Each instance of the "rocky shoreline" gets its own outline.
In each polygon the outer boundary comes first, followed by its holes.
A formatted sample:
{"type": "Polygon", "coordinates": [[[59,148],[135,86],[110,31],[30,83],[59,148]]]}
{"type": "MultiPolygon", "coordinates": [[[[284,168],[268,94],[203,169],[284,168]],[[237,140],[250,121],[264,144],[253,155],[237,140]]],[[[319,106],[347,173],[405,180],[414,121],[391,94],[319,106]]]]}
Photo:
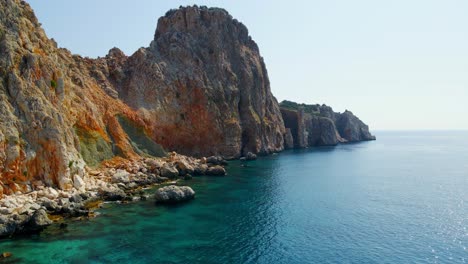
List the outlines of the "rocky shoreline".
{"type": "Polygon", "coordinates": [[[66,191],[38,185],[29,193],[9,195],[0,200],[0,237],[10,237],[16,235],[22,235],[40,232],[49,225],[62,222],[63,219],[78,217],[85,219],[95,217],[94,210],[103,201],[117,201],[128,202],[150,198],[142,192],[142,188],[163,184],[174,183],[180,179],[189,179],[193,176],[204,175],[221,176],[227,174],[224,166],[228,164],[222,157],[216,156],[198,159],[177,154],[173,152],[166,158],[142,158],[134,161],[120,160],[106,162],[98,169],[87,168],[86,177],[74,176],[73,189],[66,191]]]}
{"type": "MultiPolygon", "coordinates": [[[[128,56],[117,48],[112,48],[105,57],[96,59],[84,58],[60,47],[53,39],[49,39],[28,3],[20,0],[0,1],[0,148],[0,237],[37,232],[64,217],[93,217],[92,208],[101,201],[131,201],[146,199],[140,188],[190,178],[196,175],[222,176],[226,174],[224,158],[230,159],[253,160],[258,155],[265,155],[291,148],[302,148],[376,139],[369,132],[368,126],[350,112],[336,113],[328,106],[298,104],[293,102],[284,102],[280,105],[271,92],[267,69],[258,46],[249,34],[247,27],[234,18],[226,10],[193,5],[170,11],[160,18],[151,44],[128,56]]],[[[161,197],[178,200],[181,193],[191,195],[187,190],[168,189],[161,197]]]]}

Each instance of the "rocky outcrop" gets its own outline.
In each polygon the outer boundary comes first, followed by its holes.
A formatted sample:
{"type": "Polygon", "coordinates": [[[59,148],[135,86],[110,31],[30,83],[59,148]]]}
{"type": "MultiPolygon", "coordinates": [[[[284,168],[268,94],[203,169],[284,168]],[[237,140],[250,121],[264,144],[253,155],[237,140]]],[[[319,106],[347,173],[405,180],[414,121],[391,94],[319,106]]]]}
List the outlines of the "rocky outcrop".
{"type": "Polygon", "coordinates": [[[349,142],[353,142],[369,140],[376,140],[375,136],[370,134],[368,126],[364,123],[350,111],[346,110],[345,112],[339,115],[336,119],[335,124],[336,122],[336,127],[341,136],[349,142]]]}
{"type": "MultiPolygon", "coordinates": [[[[247,28],[222,9],[192,6],[170,11],[159,20],[154,39],[148,48],[142,48],[129,57],[115,47],[103,58],[91,59],[71,54],[68,50],[57,47],[57,43],[47,37],[30,7],[25,1],[15,0],[0,0],[0,196],[34,191],[41,185],[69,191],[77,189],[84,191],[83,180],[88,177],[86,167],[94,167],[117,156],[130,160],[151,156],[164,157],[167,150],[198,156],[220,155],[226,158],[237,158],[250,152],[264,154],[282,150],[285,131],[277,101],[271,94],[267,71],[257,45],[249,36],[247,28]]],[[[179,164],[171,172],[172,178],[180,168],[179,164]]],[[[181,173],[187,173],[192,170],[186,167],[181,173]]]]}
{"type": "Polygon", "coordinates": [[[222,176],[226,175],[226,171],[223,167],[219,165],[214,165],[216,166],[209,167],[206,171],[206,175],[213,176],[222,176]]]}
{"type": "Polygon", "coordinates": [[[35,191],[40,185],[66,190],[81,188],[80,179],[87,177],[85,166],[94,166],[117,155],[130,159],[138,158],[144,151],[155,156],[160,156],[165,154],[150,137],[151,129],[146,127],[147,121],[105,89],[106,85],[97,66],[105,62],[75,56],[65,49],[59,49],[54,41],[47,38],[29,5],[25,1],[7,0],[0,2],[0,98],[0,194],[11,194],[35,191]],[[139,132],[138,137],[147,144],[138,144],[126,130],[125,123],[134,123],[133,130],[139,132]]]}
{"type": "Polygon", "coordinates": [[[191,188],[187,186],[179,186],[171,185],[161,188],[160,188],[156,191],[155,195],[155,199],[157,203],[177,203],[187,201],[192,199],[195,197],[195,193],[192,188],[191,188]]]}
{"type": "Polygon", "coordinates": [[[145,198],[130,192],[141,187],[198,175],[226,175],[226,158],[254,159],[257,154],[266,154],[282,150],[286,146],[305,147],[315,145],[332,145],[338,142],[372,139],[367,126],[350,112],[335,113],[327,106],[309,106],[302,109],[280,109],[276,99],[272,96],[266,68],[258,47],[248,34],[247,28],[222,9],[193,6],[170,11],[160,19],[153,40],[149,46],[127,56],[117,48],[112,48],[105,57],[96,59],[85,58],[58,47],[54,40],[47,37],[30,7],[24,0],[1,0],[0,5],[0,199],[0,236],[16,234],[28,226],[38,230],[49,224],[44,213],[75,216],[89,214],[84,204],[94,199],[117,200],[136,200],[145,198]],[[166,149],[198,157],[193,158],[173,153],[167,154],[166,149]]]}
{"type": "Polygon", "coordinates": [[[114,74],[108,76],[117,89],[120,98],[134,109],[138,109],[140,114],[154,121],[153,137],[166,148],[182,153],[199,156],[220,155],[230,158],[235,158],[250,152],[266,154],[283,149],[284,126],[276,99],[271,94],[267,71],[257,45],[248,34],[247,28],[241,23],[234,19],[224,9],[193,6],[170,11],[163,17],[159,19],[154,39],[148,48],[139,50],[122,64],[124,75],[114,74]]]}
{"type": "MultiPolygon", "coordinates": [[[[50,216],[54,216],[55,221],[60,221],[59,217],[74,217],[87,218],[94,217],[93,208],[103,201],[118,201],[126,202],[144,200],[149,198],[140,188],[166,183],[173,184],[178,181],[192,179],[192,175],[187,172],[193,172],[193,175],[223,175],[227,172],[221,165],[207,164],[205,159],[197,159],[172,152],[168,158],[143,158],[132,161],[117,158],[104,162],[102,167],[97,170],[86,171],[88,176],[81,180],[80,188],[69,190],[58,190],[41,184],[36,190],[26,193],[9,195],[0,200],[0,237],[22,234],[40,231],[52,223],[50,216]],[[174,168],[179,167],[178,174],[170,179],[163,176],[163,170],[167,167],[174,168]]],[[[192,194],[183,190],[183,194],[188,200],[192,194]]],[[[168,197],[173,197],[171,193],[168,197]]]]}
{"type": "Polygon", "coordinates": [[[27,223],[25,227],[30,230],[35,231],[39,231],[52,224],[53,222],[49,219],[45,210],[44,209],[40,209],[36,211],[35,212],[31,218],[27,223]]]}
{"type": "Polygon", "coordinates": [[[371,140],[375,140],[374,136],[370,134],[368,126],[355,116],[349,110],[342,113],[335,113],[331,107],[324,105],[313,105],[299,104],[288,101],[283,101],[280,105],[283,119],[286,127],[286,131],[290,131],[290,135],[286,134],[284,143],[287,148],[303,148],[315,146],[332,146],[341,143],[362,141],[371,140]]]}

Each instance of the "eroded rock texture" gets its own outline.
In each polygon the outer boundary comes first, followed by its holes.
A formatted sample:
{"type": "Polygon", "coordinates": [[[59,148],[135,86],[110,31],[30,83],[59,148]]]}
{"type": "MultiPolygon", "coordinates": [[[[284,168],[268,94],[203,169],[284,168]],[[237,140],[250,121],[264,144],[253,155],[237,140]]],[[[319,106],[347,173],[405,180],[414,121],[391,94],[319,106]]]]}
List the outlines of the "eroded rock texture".
{"type": "MultiPolygon", "coordinates": [[[[84,58],[58,47],[54,40],[47,37],[29,5],[21,0],[1,0],[0,8],[0,195],[28,192],[42,186],[69,190],[73,188],[85,191],[84,183],[94,177],[86,167],[98,166],[101,162],[119,157],[129,160],[136,160],[145,157],[165,156],[167,150],[200,157],[218,155],[228,158],[276,152],[284,148],[331,145],[341,142],[373,139],[366,125],[350,112],[335,113],[327,106],[313,106],[303,109],[284,108],[281,113],[278,103],[271,93],[267,71],[258,47],[248,34],[247,28],[222,9],[192,6],[169,11],[159,21],[154,37],[148,48],[141,48],[129,57],[117,48],[112,48],[105,57],[96,59],[84,58]]],[[[201,173],[200,168],[193,173],[201,173]]]]}
{"type": "Polygon", "coordinates": [[[342,113],[335,113],[331,107],[324,105],[311,105],[299,104],[288,101],[283,101],[280,105],[283,118],[285,124],[286,130],[291,132],[292,141],[285,136],[285,144],[286,148],[303,148],[315,146],[331,146],[339,143],[363,141],[370,140],[375,140],[375,136],[370,134],[368,126],[355,116],[349,110],[342,113]]]}
{"type": "Polygon", "coordinates": [[[111,79],[116,85],[120,98],[146,118],[154,121],[153,138],[167,148],[181,153],[199,156],[220,154],[229,157],[238,157],[249,152],[264,154],[282,150],[284,129],[280,112],[276,99],[272,96],[266,68],[257,45],[248,34],[247,28],[222,9],[201,7],[189,7],[170,11],[163,17],[159,19],[154,39],[149,48],[139,50],[123,64],[124,74],[112,74],[111,79]]]}
{"type": "Polygon", "coordinates": [[[277,101],[271,94],[266,69],[256,44],[250,37],[246,27],[234,19],[225,10],[194,6],[171,11],[159,20],[154,39],[149,48],[142,48],[129,58],[115,47],[106,57],[97,59],[84,58],[57,47],[55,41],[48,39],[29,5],[20,0],[1,0],[0,8],[0,195],[30,191],[40,184],[66,190],[81,185],[76,179],[87,180],[86,165],[95,166],[103,161],[118,156],[133,160],[142,156],[165,156],[164,149],[197,156],[220,154],[226,157],[238,157],[247,153],[268,153],[282,150],[285,131],[277,101]]]}

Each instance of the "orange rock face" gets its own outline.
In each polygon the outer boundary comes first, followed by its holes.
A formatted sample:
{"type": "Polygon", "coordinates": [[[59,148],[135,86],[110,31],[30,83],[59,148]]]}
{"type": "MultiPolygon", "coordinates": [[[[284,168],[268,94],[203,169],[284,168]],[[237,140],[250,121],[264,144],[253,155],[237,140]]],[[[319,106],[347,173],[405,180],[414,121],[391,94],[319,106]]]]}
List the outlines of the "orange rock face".
{"type": "Polygon", "coordinates": [[[91,59],[73,55],[66,49],[57,48],[55,41],[48,39],[28,4],[18,0],[6,0],[0,3],[0,195],[27,191],[35,188],[33,182],[40,181],[47,186],[69,189],[73,186],[74,175],[82,176],[86,173],[85,166],[94,166],[117,156],[129,159],[165,155],[164,149],[197,156],[219,154],[228,157],[237,157],[248,152],[267,153],[283,150],[284,126],[276,99],[271,94],[266,69],[256,44],[250,37],[245,26],[235,20],[225,10],[193,7],[170,11],[159,21],[154,40],[148,48],[139,50],[129,58],[114,47],[105,58],[91,59]]]}

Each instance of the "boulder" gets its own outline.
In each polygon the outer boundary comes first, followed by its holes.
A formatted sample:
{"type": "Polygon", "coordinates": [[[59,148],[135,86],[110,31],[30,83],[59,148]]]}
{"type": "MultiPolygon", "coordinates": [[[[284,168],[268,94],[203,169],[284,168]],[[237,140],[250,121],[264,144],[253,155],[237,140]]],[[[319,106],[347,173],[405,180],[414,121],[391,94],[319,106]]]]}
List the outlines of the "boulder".
{"type": "Polygon", "coordinates": [[[257,159],[257,155],[251,152],[248,152],[246,156],[246,160],[250,161],[251,160],[255,160],[257,159]]]}
{"type": "Polygon", "coordinates": [[[118,169],[115,174],[113,174],[111,179],[113,183],[126,183],[130,182],[130,176],[131,174],[125,170],[118,169]]]}
{"type": "Polygon", "coordinates": [[[29,221],[25,226],[26,229],[29,230],[33,231],[37,231],[41,230],[47,226],[51,225],[53,222],[49,219],[45,210],[43,209],[38,209],[33,215],[29,221]]]}
{"type": "Polygon", "coordinates": [[[179,175],[179,171],[172,165],[168,163],[165,163],[160,169],[160,173],[162,177],[165,177],[171,179],[177,178],[179,175]]]}
{"type": "Polygon", "coordinates": [[[75,203],[79,203],[83,202],[83,199],[80,194],[76,194],[72,195],[69,199],[69,201],[75,203]]]}
{"type": "Polygon", "coordinates": [[[175,203],[187,201],[192,199],[195,197],[195,193],[192,188],[191,188],[187,186],[179,186],[171,185],[161,188],[160,188],[156,191],[155,195],[155,199],[157,203],[175,203]]]}
{"type": "Polygon", "coordinates": [[[205,175],[207,170],[208,170],[208,165],[204,164],[199,164],[199,165],[195,167],[194,171],[194,175],[205,175]]]}
{"type": "Polygon", "coordinates": [[[163,165],[163,164],[160,160],[152,159],[146,159],[145,162],[146,165],[148,166],[149,170],[153,172],[158,169],[162,167],[163,165]]]}
{"type": "Polygon", "coordinates": [[[224,158],[220,156],[211,156],[206,159],[207,163],[214,165],[227,165],[227,164],[226,160],[222,159],[224,158]]]}
{"type": "Polygon", "coordinates": [[[73,184],[74,188],[82,192],[84,192],[86,188],[86,184],[84,180],[77,174],[76,173],[73,177],[73,184]]]}
{"type": "Polygon", "coordinates": [[[166,177],[156,176],[155,181],[157,183],[163,183],[169,181],[170,179],[166,177]]]}
{"type": "Polygon", "coordinates": [[[118,188],[106,188],[101,190],[100,189],[99,193],[102,198],[103,199],[107,201],[117,201],[125,199],[127,196],[124,191],[118,188]]]}
{"type": "Polygon", "coordinates": [[[180,175],[183,176],[187,174],[193,174],[194,170],[194,167],[188,162],[183,160],[180,160],[176,162],[176,167],[178,170],[180,175]]]}
{"type": "Polygon", "coordinates": [[[1,224],[0,225],[0,237],[8,236],[14,233],[18,227],[16,223],[12,222],[7,222],[9,223],[1,224]]]}
{"type": "Polygon", "coordinates": [[[222,176],[226,175],[226,170],[221,166],[217,165],[215,166],[209,167],[207,171],[206,170],[206,175],[215,176],[222,176]]]}
{"type": "Polygon", "coordinates": [[[1,208],[0,209],[0,214],[4,215],[8,215],[12,213],[14,209],[13,208],[3,207],[1,208]]]}
{"type": "Polygon", "coordinates": [[[58,198],[60,194],[59,193],[58,191],[53,188],[49,188],[51,187],[45,189],[45,196],[50,199],[54,199],[58,198]]]}

